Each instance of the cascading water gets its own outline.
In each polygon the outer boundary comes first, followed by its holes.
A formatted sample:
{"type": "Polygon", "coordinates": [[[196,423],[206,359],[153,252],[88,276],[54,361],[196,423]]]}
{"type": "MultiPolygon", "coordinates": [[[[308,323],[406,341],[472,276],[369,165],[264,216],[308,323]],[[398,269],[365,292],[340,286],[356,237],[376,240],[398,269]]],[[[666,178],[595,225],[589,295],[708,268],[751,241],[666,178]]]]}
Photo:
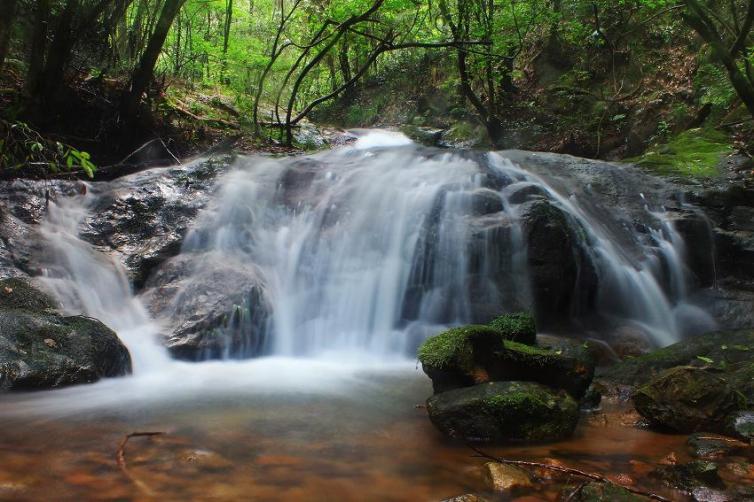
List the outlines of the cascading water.
{"type": "MultiPolygon", "coordinates": [[[[170,331],[172,317],[195,308],[188,292],[210,287],[229,296],[242,294],[214,326],[198,326],[215,340],[227,338],[216,350],[201,353],[199,358],[249,357],[254,355],[321,356],[333,352],[355,352],[388,359],[411,357],[419,341],[448,325],[486,321],[503,312],[536,307],[542,291],[533,291],[526,214],[538,203],[553,207],[565,220],[577,266],[573,289],[580,289],[593,276],[594,292],[566,291],[574,326],[588,326],[588,319],[599,318],[604,325],[639,327],[661,346],[676,341],[691,324],[711,323],[707,314],[687,302],[687,275],[683,262],[683,241],[659,210],[644,212],[654,224],[647,237],[634,239],[639,252],[622,249],[614,222],[589,206],[595,202],[565,192],[544,176],[521,168],[499,154],[463,153],[421,148],[395,133],[371,132],[349,147],[305,157],[283,158],[242,157],[219,182],[215,197],[186,237],[180,257],[190,263],[169,308],[160,314],[160,325],[152,323],[138,299],[132,296],[122,268],[77,238],[78,227],[87,210],[86,197],[78,197],[53,208],[41,232],[52,252],[46,280],[70,310],[82,311],[109,324],[124,338],[136,360],[136,369],[165,365],[165,352],[155,348],[156,333],[170,331]]],[[[634,238],[635,231],[624,228],[620,231],[634,238]]]]}

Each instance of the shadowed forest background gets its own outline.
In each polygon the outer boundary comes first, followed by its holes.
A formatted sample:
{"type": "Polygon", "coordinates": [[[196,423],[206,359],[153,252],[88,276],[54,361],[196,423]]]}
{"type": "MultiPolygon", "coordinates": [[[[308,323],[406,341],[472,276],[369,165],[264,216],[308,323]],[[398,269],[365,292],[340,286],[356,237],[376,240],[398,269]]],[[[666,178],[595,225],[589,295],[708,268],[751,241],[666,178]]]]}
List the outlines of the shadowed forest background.
{"type": "Polygon", "coordinates": [[[0,160],[6,176],[22,171],[42,173],[62,167],[91,175],[98,165],[114,172],[235,144],[243,149],[314,148],[326,141],[311,123],[342,127],[397,126],[419,140],[447,145],[545,150],[598,158],[638,160],[660,171],[707,176],[715,173],[720,154],[735,151],[750,156],[754,85],[751,27],[754,16],[754,1],[484,0],[352,0],[335,2],[292,0],[0,0],[0,36],[0,160]]]}

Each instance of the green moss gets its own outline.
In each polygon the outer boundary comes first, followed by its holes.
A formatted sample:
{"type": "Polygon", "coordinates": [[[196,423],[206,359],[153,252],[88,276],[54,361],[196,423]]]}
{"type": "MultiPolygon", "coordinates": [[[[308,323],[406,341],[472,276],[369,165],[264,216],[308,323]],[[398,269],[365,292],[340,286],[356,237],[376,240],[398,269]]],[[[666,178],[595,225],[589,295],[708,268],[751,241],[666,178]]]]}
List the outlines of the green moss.
{"type": "Polygon", "coordinates": [[[48,295],[35,288],[27,281],[19,278],[9,278],[0,280],[0,308],[16,309],[39,310],[54,309],[56,305],[55,301],[48,295]]]}
{"type": "Polygon", "coordinates": [[[500,333],[492,327],[481,325],[470,325],[452,328],[436,336],[425,340],[419,348],[418,353],[418,358],[423,365],[436,368],[444,368],[455,365],[462,368],[467,368],[473,364],[473,346],[470,339],[477,336],[488,337],[499,337],[500,333]]]}
{"type": "Polygon", "coordinates": [[[535,321],[532,315],[526,312],[520,312],[502,315],[498,317],[489,323],[489,326],[496,329],[501,332],[506,339],[528,344],[533,345],[536,340],[536,328],[535,321]]]}
{"type": "Polygon", "coordinates": [[[692,129],[681,133],[667,143],[650,148],[645,154],[637,158],[628,160],[662,175],[677,175],[693,177],[711,177],[719,175],[719,165],[724,155],[729,154],[732,150],[729,138],[724,134],[717,131],[706,129],[692,129]]]}

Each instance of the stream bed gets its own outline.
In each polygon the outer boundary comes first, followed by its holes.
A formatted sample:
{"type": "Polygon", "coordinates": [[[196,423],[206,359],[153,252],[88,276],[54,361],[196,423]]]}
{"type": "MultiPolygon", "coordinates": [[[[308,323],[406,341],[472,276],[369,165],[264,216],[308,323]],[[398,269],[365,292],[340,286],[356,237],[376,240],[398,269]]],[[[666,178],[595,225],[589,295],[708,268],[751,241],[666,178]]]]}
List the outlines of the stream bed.
{"type": "MultiPolygon", "coordinates": [[[[431,383],[411,361],[386,365],[332,363],[300,359],[265,358],[252,361],[192,364],[175,362],[170,372],[109,380],[93,385],[50,392],[6,395],[0,416],[0,499],[70,500],[104,499],[133,500],[162,499],[278,500],[440,500],[465,493],[486,493],[482,464],[469,447],[446,440],[429,422],[422,404],[431,393],[431,383]],[[132,437],[123,448],[125,470],[118,464],[117,451],[126,434],[137,432],[165,432],[157,437],[132,437]]],[[[684,458],[686,436],[655,433],[634,425],[639,417],[625,405],[607,402],[604,411],[584,416],[573,439],[541,445],[514,445],[484,450],[506,458],[561,463],[681,499],[683,494],[664,491],[644,475],[672,451],[681,462],[684,458]]],[[[533,487],[494,500],[558,500],[565,486],[542,480],[533,487]]]]}

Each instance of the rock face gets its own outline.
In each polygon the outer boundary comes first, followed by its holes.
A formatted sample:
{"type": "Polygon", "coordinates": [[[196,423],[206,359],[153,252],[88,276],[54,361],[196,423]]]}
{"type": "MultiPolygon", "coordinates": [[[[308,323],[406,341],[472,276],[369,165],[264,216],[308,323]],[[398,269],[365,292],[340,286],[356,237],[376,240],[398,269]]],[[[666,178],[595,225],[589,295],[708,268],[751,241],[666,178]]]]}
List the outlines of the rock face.
{"type": "Polygon", "coordinates": [[[94,382],[104,377],[122,376],[131,372],[131,360],[128,351],[114,332],[97,320],[80,316],[65,317],[55,312],[53,300],[22,279],[5,279],[0,282],[0,390],[27,390],[60,387],[73,384],[94,382]]]}
{"type": "Polygon", "coordinates": [[[171,259],[160,267],[147,284],[142,298],[155,317],[170,327],[165,334],[165,344],[175,358],[187,360],[198,360],[224,358],[245,358],[259,355],[264,352],[271,307],[264,294],[264,284],[255,268],[243,263],[234,263],[226,258],[220,259],[209,253],[186,253],[171,259]]]}
{"type": "Polygon", "coordinates": [[[446,435],[468,441],[488,442],[515,441],[545,441],[561,439],[571,435],[578,421],[579,412],[577,402],[564,392],[557,393],[542,385],[529,382],[490,382],[436,394],[427,400],[427,408],[431,422],[446,435]]]}

